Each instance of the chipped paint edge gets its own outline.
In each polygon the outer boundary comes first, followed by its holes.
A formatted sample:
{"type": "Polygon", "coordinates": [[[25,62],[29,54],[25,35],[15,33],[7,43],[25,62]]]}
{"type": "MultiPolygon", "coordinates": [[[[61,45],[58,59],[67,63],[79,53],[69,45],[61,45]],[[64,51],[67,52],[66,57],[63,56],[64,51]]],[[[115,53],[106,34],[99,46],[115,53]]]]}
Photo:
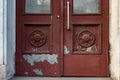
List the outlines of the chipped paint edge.
{"type": "Polygon", "coordinates": [[[68,49],[66,45],[64,47],[64,53],[65,55],[69,54],[70,51],[68,49]]]}
{"type": "Polygon", "coordinates": [[[36,75],[41,76],[43,76],[43,73],[41,69],[33,69],[33,71],[36,75]]]}

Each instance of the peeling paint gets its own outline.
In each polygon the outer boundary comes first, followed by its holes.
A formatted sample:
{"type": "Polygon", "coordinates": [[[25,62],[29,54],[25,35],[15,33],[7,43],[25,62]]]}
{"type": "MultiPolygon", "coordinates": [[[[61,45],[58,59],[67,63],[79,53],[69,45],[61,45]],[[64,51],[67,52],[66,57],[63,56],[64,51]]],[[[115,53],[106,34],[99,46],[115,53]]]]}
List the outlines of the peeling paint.
{"type": "Polygon", "coordinates": [[[46,60],[48,63],[53,64],[58,63],[57,59],[58,57],[58,55],[56,54],[51,54],[53,55],[47,54],[34,54],[30,55],[26,54],[28,55],[23,55],[23,58],[32,66],[34,66],[34,62],[44,62],[46,60]]]}
{"type": "Polygon", "coordinates": [[[70,52],[66,46],[64,46],[64,54],[69,54],[69,52],[70,52]]]}
{"type": "Polygon", "coordinates": [[[93,51],[97,51],[97,47],[95,46],[91,46],[93,47],[88,47],[86,51],[89,52],[93,51]]]}
{"type": "Polygon", "coordinates": [[[29,73],[27,72],[23,73],[26,75],[29,75],[29,73]]]}
{"type": "Polygon", "coordinates": [[[37,75],[38,75],[42,76],[43,74],[42,70],[37,69],[33,69],[33,72],[37,75]]]}
{"type": "Polygon", "coordinates": [[[39,50],[36,48],[32,48],[33,53],[34,52],[37,52],[39,50]]]}
{"type": "Polygon", "coordinates": [[[90,47],[86,49],[88,50],[86,51],[91,52],[92,51],[92,47],[90,47]]]}

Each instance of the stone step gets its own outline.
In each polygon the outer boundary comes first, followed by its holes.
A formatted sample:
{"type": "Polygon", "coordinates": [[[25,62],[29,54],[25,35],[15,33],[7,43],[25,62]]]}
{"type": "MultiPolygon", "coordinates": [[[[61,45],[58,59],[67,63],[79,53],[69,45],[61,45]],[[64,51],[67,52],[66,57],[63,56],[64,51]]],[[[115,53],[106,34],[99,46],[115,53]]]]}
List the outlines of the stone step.
{"type": "Polygon", "coordinates": [[[108,77],[109,78],[105,77],[14,77],[10,80],[112,80],[108,77]]]}

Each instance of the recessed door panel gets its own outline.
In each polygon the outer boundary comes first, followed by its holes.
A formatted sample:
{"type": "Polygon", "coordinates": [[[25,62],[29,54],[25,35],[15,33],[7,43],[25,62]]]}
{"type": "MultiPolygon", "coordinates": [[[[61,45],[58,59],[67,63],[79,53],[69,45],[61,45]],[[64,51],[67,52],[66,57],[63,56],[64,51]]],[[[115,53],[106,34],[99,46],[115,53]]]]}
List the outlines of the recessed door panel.
{"type": "Polygon", "coordinates": [[[73,54],[100,54],[101,52],[101,24],[96,24],[98,23],[94,24],[81,24],[73,25],[73,52],[72,50],[73,54]]]}

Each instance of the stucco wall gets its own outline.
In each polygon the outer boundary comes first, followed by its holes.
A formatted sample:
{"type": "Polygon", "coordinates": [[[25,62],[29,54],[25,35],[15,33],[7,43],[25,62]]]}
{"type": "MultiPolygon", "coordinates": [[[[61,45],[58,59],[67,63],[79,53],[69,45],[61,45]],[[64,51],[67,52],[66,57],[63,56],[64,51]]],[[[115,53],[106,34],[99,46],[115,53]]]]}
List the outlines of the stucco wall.
{"type": "Polygon", "coordinates": [[[119,7],[118,6],[118,1],[120,0],[110,0],[110,8],[109,6],[110,14],[109,19],[110,17],[109,21],[110,19],[109,23],[110,22],[109,30],[110,28],[109,32],[109,36],[110,46],[110,52],[109,50],[110,56],[110,67],[111,77],[115,80],[119,80],[119,54],[120,56],[119,51],[119,34],[118,19],[118,11],[119,7]]]}

